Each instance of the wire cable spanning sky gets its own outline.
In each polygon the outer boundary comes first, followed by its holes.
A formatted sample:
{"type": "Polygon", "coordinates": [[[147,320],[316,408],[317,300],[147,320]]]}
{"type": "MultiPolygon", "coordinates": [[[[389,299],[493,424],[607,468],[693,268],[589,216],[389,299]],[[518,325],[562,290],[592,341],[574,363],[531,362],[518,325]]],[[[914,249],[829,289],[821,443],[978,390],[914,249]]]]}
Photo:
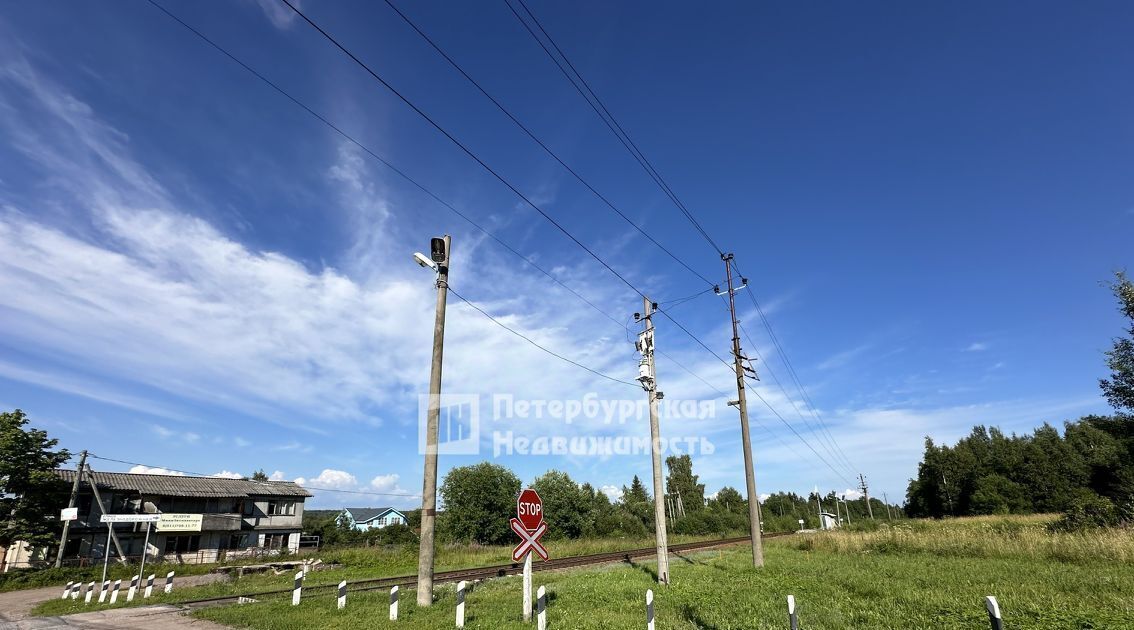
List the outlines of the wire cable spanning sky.
{"type": "MultiPolygon", "coordinates": [[[[1015,430],[1104,410],[1095,382],[1115,314],[1098,282],[1128,262],[1124,238],[1134,220],[1124,165],[1134,159],[1121,131],[1134,91],[1122,71],[1134,58],[1122,29],[1130,11],[1113,7],[1091,15],[1066,6],[1031,6],[1030,21],[1001,8],[709,6],[692,13],[661,5],[537,5],[515,0],[478,6],[397,2],[302,6],[275,0],[221,6],[153,0],[150,4],[58,8],[49,4],[17,5],[0,18],[0,126],[7,141],[0,148],[0,315],[0,404],[23,408],[71,449],[115,454],[144,451],[178,469],[227,471],[248,465],[335,491],[386,493],[408,508],[420,471],[412,452],[416,399],[427,374],[432,283],[407,258],[441,232],[454,236],[453,284],[461,293],[447,332],[445,391],[483,396],[639,398],[629,323],[645,296],[658,304],[659,382],[670,399],[712,400],[719,414],[701,423],[663,419],[663,435],[690,432],[717,443],[716,456],[696,456],[696,469],[710,489],[739,484],[729,315],[709,293],[723,283],[721,254],[734,253],[749,296],[738,301],[743,350],[762,381],[749,381],[761,488],[805,491],[817,484],[841,491],[861,472],[895,496],[912,474],[925,436],[949,442],[979,423],[1015,430]]],[[[645,466],[638,458],[501,458],[527,480],[555,466],[612,494],[645,466]]],[[[490,419],[489,431],[632,436],[641,426],[490,419]]]]}

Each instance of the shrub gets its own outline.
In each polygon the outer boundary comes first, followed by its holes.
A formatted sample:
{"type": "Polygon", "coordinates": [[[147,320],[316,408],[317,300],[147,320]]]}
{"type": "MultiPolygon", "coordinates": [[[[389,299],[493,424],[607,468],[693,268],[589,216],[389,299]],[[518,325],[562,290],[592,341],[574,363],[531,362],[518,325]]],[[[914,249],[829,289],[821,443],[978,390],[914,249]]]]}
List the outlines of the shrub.
{"type": "Polygon", "coordinates": [[[1050,526],[1053,531],[1064,531],[1071,532],[1103,527],[1118,525],[1118,513],[1113,502],[1106,498],[1089,491],[1084,491],[1073,497],[1063,516],[1050,526]]]}

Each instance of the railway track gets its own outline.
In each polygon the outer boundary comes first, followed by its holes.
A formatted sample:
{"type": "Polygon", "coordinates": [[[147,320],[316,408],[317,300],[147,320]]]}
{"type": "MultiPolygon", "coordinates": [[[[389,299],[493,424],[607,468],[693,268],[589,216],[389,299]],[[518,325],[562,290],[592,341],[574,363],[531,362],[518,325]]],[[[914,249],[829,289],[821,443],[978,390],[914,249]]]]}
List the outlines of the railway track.
{"type": "MultiPolygon", "coordinates": [[[[617,562],[628,562],[634,559],[653,556],[657,551],[654,547],[559,558],[533,564],[533,572],[547,571],[617,562]]],[[[505,564],[438,572],[434,573],[434,584],[463,581],[474,581],[521,574],[523,570],[523,563],[505,564]]],[[[290,596],[293,590],[289,588],[233,595],[221,596],[178,602],[181,607],[196,608],[235,603],[241,598],[259,599],[277,596],[290,596]]],[[[394,586],[405,587],[417,587],[417,574],[405,575],[352,581],[347,584],[348,592],[363,592],[388,589],[394,586]]],[[[670,554],[705,550],[749,542],[749,536],[669,545],[670,554]]],[[[338,583],[303,586],[304,594],[324,592],[334,592],[338,583]]],[[[783,536],[787,533],[763,535],[767,538],[783,536]]]]}

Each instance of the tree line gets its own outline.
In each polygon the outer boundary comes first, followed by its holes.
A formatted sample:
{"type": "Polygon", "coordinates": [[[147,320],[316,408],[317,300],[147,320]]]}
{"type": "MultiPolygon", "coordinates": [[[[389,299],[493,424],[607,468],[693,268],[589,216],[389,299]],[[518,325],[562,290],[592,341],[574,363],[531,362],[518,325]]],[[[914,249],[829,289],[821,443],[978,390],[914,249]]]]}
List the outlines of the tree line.
{"type": "Polygon", "coordinates": [[[923,458],[907,490],[907,513],[915,518],[1019,513],[1064,512],[1066,517],[1055,526],[1068,528],[1134,523],[1134,284],[1120,272],[1111,288],[1129,325],[1123,337],[1116,338],[1105,359],[1111,377],[1099,381],[1101,391],[1116,413],[1109,416],[1092,415],[1064,423],[1062,432],[1047,423],[1026,435],[1006,435],[996,427],[978,426],[953,446],[938,445],[927,436],[923,458]]]}

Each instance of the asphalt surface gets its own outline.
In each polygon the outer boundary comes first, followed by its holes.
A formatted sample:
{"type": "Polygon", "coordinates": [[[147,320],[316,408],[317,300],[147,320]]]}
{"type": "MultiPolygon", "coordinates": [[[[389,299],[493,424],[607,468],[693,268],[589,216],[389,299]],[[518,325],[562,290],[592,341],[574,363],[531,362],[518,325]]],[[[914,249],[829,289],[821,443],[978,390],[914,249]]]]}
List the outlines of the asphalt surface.
{"type": "MultiPolygon", "coordinates": [[[[181,608],[169,605],[108,609],[56,617],[32,617],[29,612],[40,603],[60,596],[63,590],[61,586],[0,593],[0,630],[49,629],[59,628],[122,629],[144,627],[148,630],[161,630],[176,628],[193,628],[199,630],[220,630],[228,627],[186,616],[181,608]]],[[[176,578],[174,588],[196,586],[229,578],[223,574],[206,574],[176,578]]]]}

